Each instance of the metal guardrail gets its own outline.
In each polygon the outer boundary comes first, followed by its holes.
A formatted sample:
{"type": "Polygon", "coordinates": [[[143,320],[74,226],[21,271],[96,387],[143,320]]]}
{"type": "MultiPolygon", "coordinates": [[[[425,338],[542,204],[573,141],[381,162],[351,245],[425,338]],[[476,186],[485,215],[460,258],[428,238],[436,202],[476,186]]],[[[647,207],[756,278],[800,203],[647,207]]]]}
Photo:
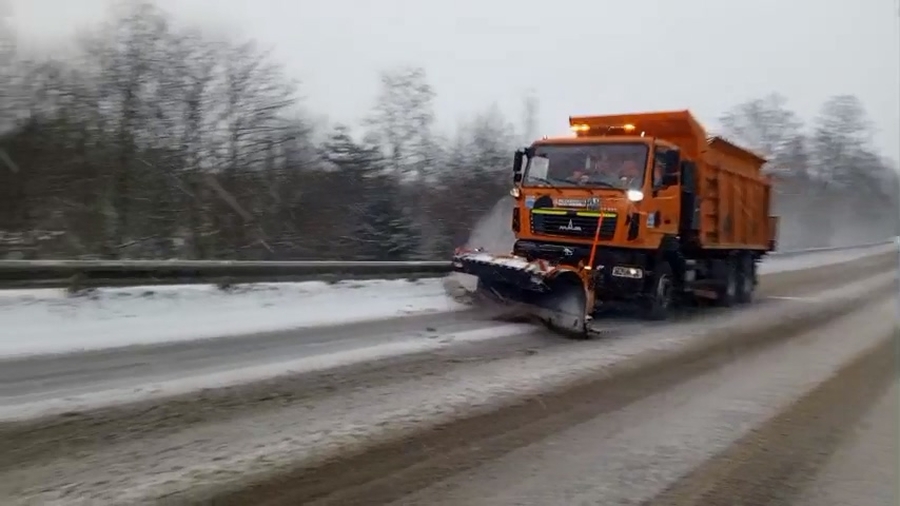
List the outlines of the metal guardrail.
{"type": "MultiPolygon", "coordinates": [[[[212,283],[224,286],[240,283],[286,281],[337,281],[347,279],[391,279],[439,277],[450,272],[450,261],[188,261],[182,260],[160,261],[127,260],[117,261],[40,260],[0,260],[0,288],[29,287],[66,287],[74,290],[99,286],[120,286],[212,283]]],[[[776,257],[790,257],[818,253],[870,248],[898,242],[896,238],[869,244],[840,247],[831,247],[770,253],[776,257]]]]}
{"type": "Polygon", "coordinates": [[[120,286],[212,283],[224,286],[240,283],[282,281],[338,281],[346,279],[390,279],[439,277],[449,272],[449,261],[400,262],[380,261],[369,262],[355,261],[187,261],[180,260],[164,261],[57,261],[49,260],[27,261],[0,261],[0,288],[30,287],[65,287],[75,290],[96,286],[120,286]]]}

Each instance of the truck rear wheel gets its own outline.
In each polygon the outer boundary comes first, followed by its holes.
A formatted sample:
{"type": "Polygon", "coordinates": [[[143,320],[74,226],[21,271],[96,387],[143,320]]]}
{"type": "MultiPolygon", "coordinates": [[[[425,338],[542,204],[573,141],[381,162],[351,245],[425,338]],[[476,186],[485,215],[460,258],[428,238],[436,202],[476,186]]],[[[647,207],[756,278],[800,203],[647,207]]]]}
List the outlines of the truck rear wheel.
{"type": "Polygon", "coordinates": [[[741,304],[747,304],[752,303],[756,286],[756,276],[754,258],[750,255],[744,255],[740,258],[737,276],[738,283],[737,290],[737,302],[741,304]]]}
{"type": "Polygon", "coordinates": [[[656,321],[664,320],[668,318],[673,304],[674,296],[674,290],[673,275],[671,267],[668,262],[664,261],[659,263],[654,271],[649,288],[646,301],[646,315],[648,319],[656,321]]]}
{"type": "Polygon", "coordinates": [[[738,288],[739,283],[738,279],[738,261],[734,258],[729,258],[717,261],[717,274],[716,278],[718,287],[717,292],[717,305],[721,307],[731,307],[735,305],[738,299],[738,288]]]}

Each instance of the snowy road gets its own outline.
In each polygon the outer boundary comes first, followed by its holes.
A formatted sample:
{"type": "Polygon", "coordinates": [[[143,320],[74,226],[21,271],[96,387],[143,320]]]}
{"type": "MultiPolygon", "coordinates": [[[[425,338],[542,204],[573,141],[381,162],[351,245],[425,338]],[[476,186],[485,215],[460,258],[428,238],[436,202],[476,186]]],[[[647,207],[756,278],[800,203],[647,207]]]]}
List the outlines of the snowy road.
{"type": "MultiPolygon", "coordinates": [[[[456,344],[486,340],[504,340],[531,345],[546,343],[546,337],[534,337],[535,329],[529,325],[498,322],[486,314],[469,310],[446,312],[332,326],[263,333],[224,338],[178,341],[147,346],[120,347],[79,353],[0,360],[0,420],[77,409],[93,408],[124,401],[134,401],[181,394],[196,390],[262,380],[289,373],[317,371],[412,354],[431,353],[456,344]]],[[[852,260],[849,267],[836,272],[829,266],[795,270],[782,270],[763,275],[763,296],[782,297],[796,292],[794,280],[812,280],[816,283],[830,283],[837,279],[852,280],[875,265],[889,266],[892,258],[888,255],[852,260]]],[[[598,328],[621,334],[654,327],[649,323],[623,319],[597,321],[598,328]]]]}
{"type": "Polygon", "coordinates": [[[42,413],[100,406],[125,400],[132,401],[269,378],[292,372],[323,370],[406,354],[434,351],[456,342],[495,339],[532,332],[531,325],[501,324],[489,319],[479,319],[477,312],[467,311],[419,316],[329,327],[287,331],[239,337],[188,341],[155,346],[120,348],[82,353],[0,361],[0,420],[16,417],[29,417],[42,413]]]}
{"type": "MultiPolygon", "coordinates": [[[[759,304],[732,311],[708,312],[663,326],[627,321],[607,322],[605,337],[587,342],[569,342],[530,326],[496,322],[466,313],[428,315],[344,327],[101,351],[78,355],[11,360],[0,367],[3,406],[8,417],[20,417],[47,409],[67,411],[40,419],[0,422],[0,504],[178,504],[215,500],[217,504],[360,504],[568,504],[626,504],[619,499],[689,505],[690,489],[725,494],[740,472],[720,477],[708,469],[728,469],[720,458],[755,446],[743,440],[750,428],[761,426],[869,348],[892,360],[880,347],[895,325],[897,253],[858,259],[841,266],[777,272],[764,277],[759,304]],[[129,400],[170,381],[201,386],[216,374],[232,377],[233,386],[78,411],[92,402],[129,400]],[[677,355],[711,347],[721,351],[706,358],[677,355]],[[636,369],[667,356],[683,357],[667,365],[636,369]],[[263,380],[265,370],[293,373],[263,380]]],[[[865,377],[846,376],[858,393],[846,413],[862,412],[879,395],[858,385],[883,385],[883,364],[868,358],[865,377]]],[[[800,443],[807,453],[821,440],[811,439],[800,443]]],[[[831,435],[831,426],[822,422],[820,434],[831,435]]],[[[756,465],[763,458],[755,453],[747,462],[756,465]]],[[[795,457],[775,454],[789,465],[795,457]]],[[[764,472],[760,479],[779,482],[764,472]]]]}
{"type": "Polygon", "coordinates": [[[888,432],[891,422],[896,420],[896,398],[890,399],[893,372],[871,351],[889,352],[896,343],[889,339],[894,327],[892,319],[898,300],[893,298],[833,323],[829,328],[803,333],[790,341],[718,367],[622,407],[549,433],[505,454],[476,463],[466,470],[391,502],[396,505],[472,505],[476,504],[519,505],[577,504],[720,505],[793,505],[799,491],[809,496],[804,504],[897,505],[892,479],[896,477],[896,456],[887,460],[897,442],[896,425],[888,432]],[[828,391],[827,405],[807,406],[816,388],[835,388],[826,383],[835,376],[854,385],[856,392],[828,391]],[[829,461],[835,446],[844,445],[845,430],[859,433],[860,442],[846,441],[847,458],[856,453],[855,469],[837,453],[831,464],[837,467],[818,477],[819,466],[829,461]],[[869,367],[863,380],[840,368],[857,359],[869,367]],[[853,477],[866,479],[867,485],[853,486],[853,477]],[[867,462],[866,452],[880,463],[867,462]],[[825,412],[827,420],[817,419],[825,412]]]}

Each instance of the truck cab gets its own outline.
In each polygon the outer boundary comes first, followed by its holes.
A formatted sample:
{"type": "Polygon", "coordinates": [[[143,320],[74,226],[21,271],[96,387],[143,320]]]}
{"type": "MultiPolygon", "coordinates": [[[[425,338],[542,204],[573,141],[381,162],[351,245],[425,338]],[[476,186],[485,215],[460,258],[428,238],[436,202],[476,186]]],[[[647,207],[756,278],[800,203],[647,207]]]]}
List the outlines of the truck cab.
{"type": "Polygon", "coordinates": [[[602,129],[592,129],[587,123],[572,123],[576,137],[540,139],[516,154],[514,164],[514,188],[511,193],[516,200],[512,226],[517,237],[516,252],[553,261],[574,262],[587,259],[589,249],[595,244],[602,249],[600,257],[617,249],[620,255],[636,254],[643,250],[656,250],[667,235],[677,235],[679,231],[682,182],[680,175],[692,166],[689,162],[682,166],[681,151],[674,143],[637,132],[635,124],[607,125],[602,129]]]}
{"type": "MultiPolygon", "coordinates": [[[[520,174],[518,193],[525,195],[523,202],[527,208],[569,208],[596,211],[603,209],[618,216],[657,207],[663,202],[677,198],[679,152],[677,147],[660,140],[622,136],[592,139],[548,139],[539,141],[521,152],[524,166],[520,174]],[[551,197],[553,205],[546,201],[534,206],[540,197],[551,197]]],[[[539,228],[546,234],[593,240],[593,234],[586,234],[587,230],[553,228],[539,228]]],[[[644,247],[649,238],[641,234],[633,234],[620,242],[636,247],[644,247]]],[[[608,228],[601,231],[600,241],[615,240],[611,220],[608,228]]],[[[654,221],[655,216],[647,216],[644,221],[649,220],[651,228],[661,228],[654,221]]]]}

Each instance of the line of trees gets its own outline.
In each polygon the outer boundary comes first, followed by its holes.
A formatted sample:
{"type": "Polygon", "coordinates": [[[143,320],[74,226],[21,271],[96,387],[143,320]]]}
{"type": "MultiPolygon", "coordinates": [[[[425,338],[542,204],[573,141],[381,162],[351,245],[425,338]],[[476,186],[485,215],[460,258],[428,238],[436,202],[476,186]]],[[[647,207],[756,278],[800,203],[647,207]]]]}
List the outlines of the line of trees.
{"type": "MultiPolygon", "coordinates": [[[[27,258],[368,259],[443,258],[466,239],[474,223],[509,189],[511,150],[536,134],[537,98],[525,96],[518,128],[494,106],[471,118],[447,136],[435,128],[434,91],[422,67],[398,67],[380,74],[380,95],[358,133],[348,125],[316,125],[303,110],[297,85],[267,53],[252,41],[218,39],[175,24],[170,16],[149,2],[126,3],[103,28],[77,41],[74,56],[36,61],[17,54],[11,32],[0,25],[0,257],[27,258]]],[[[806,128],[777,94],[736,106],[721,118],[727,135],[772,157],[769,169],[778,179],[777,208],[785,218],[781,243],[787,248],[880,238],[897,229],[897,174],[872,146],[865,111],[855,97],[839,96],[827,101],[813,126],[806,128]]]]}
{"type": "Polygon", "coordinates": [[[741,104],[724,113],[720,120],[727,135],[755,149],[769,160],[766,169],[775,181],[775,213],[783,216],[780,237],[781,246],[786,249],[843,244],[854,244],[882,239],[891,235],[898,235],[900,208],[896,162],[883,157],[873,145],[873,128],[860,101],[853,95],[838,95],[827,100],[812,124],[807,126],[787,107],[785,98],[776,93],[741,104]]]}

